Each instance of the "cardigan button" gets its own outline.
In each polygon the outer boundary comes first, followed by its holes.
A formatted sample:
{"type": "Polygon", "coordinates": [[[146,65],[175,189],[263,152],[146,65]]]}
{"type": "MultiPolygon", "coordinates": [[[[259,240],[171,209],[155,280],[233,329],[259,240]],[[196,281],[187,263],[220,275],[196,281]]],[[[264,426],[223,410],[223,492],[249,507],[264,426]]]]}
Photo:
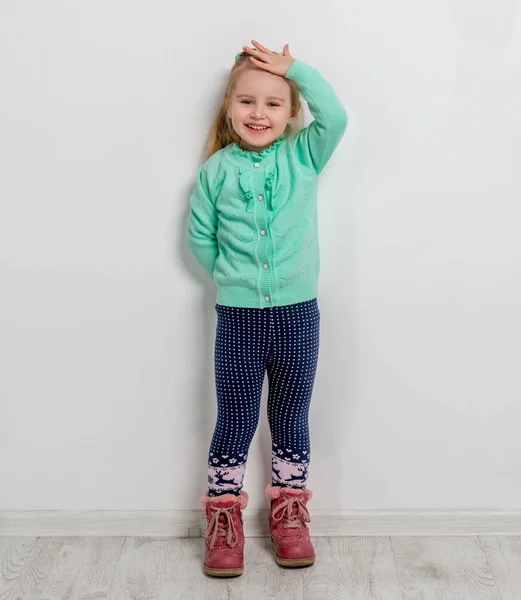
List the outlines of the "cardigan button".
{"type": "Polygon", "coordinates": [[[258,198],[258,200],[262,201],[264,198],[262,195],[259,195],[258,198]]]}
{"type": "Polygon", "coordinates": [[[265,300],[266,302],[270,302],[270,296],[265,296],[265,300]]]}
{"type": "Polygon", "coordinates": [[[262,236],[266,235],[266,231],[265,230],[261,230],[260,233],[261,237],[262,236]]]}
{"type": "Polygon", "coordinates": [[[254,162],[254,167],[257,168],[261,167],[260,166],[260,163],[256,162],[255,164],[254,162]]]}

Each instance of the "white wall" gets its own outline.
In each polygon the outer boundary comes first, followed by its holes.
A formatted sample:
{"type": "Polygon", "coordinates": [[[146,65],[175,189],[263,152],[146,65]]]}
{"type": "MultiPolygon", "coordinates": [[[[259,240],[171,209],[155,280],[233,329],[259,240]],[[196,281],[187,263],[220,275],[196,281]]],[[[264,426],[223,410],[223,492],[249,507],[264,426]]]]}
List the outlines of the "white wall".
{"type": "MultiPolygon", "coordinates": [[[[315,492],[314,508],[513,508],[521,505],[521,235],[521,186],[519,175],[521,136],[521,15],[517,1],[459,0],[292,1],[175,3],[170,1],[33,2],[0,4],[0,509],[193,509],[206,486],[206,457],[215,418],[212,360],[215,325],[214,290],[185,248],[184,228],[188,199],[202,155],[205,137],[234,54],[253,37],[277,50],[287,41],[294,55],[318,68],[331,81],[350,114],[349,128],[320,182],[322,347],[311,416],[312,456],[309,485],[315,492]]],[[[245,484],[258,508],[269,476],[270,446],[265,417],[252,448],[245,484]]]]}

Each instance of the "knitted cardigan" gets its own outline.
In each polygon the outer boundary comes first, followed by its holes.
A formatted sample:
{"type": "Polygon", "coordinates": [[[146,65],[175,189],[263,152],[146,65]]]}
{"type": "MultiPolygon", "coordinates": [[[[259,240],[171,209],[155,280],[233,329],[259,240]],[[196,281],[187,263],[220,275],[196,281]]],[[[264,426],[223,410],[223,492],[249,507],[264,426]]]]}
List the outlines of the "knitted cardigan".
{"type": "Polygon", "coordinates": [[[188,222],[188,244],[199,263],[213,278],[217,287],[217,304],[235,307],[262,308],[288,305],[316,298],[320,265],[317,216],[317,178],[340,141],[347,126],[347,115],[333,89],[317,70],[296,59],[284,76],[295,81],[314,118],[311,124],[296,134],[281,136],[263,151],[245,151],[236,144],[231,144],[212,155],[199,169],[196,186],[190,198],[190,214],[188,222]]]}

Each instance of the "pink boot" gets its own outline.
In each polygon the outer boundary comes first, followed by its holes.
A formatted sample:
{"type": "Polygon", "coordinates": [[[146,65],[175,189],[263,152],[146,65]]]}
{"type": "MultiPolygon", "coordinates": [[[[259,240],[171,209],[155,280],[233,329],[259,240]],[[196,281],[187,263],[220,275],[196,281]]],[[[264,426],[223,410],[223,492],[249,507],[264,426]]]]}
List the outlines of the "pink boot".
{"type": "Polygon", "coordinates": [[[279,565],[288,567],[309,566],[315,562],[315,554],[306,523],[311,521],[306,505],[308,500],[312,498],[312,493],[309,489],[303,490],[287,487],[280,487],[268,485],[266,489],[266,496],[272,502],[269,516],[271,540],[276,556],[276,561],[279,565]]]}
{"type": "Polygon", "coordinates": [[[244,567],[244,538],[242,516],[241,510],[247,507],[248,495],[244,490],[239,496],[228,494],[213,498],[205,494],[201,499],[201,509],[205,511],[208,526],[204,535],[205,541],[204,571],[208,575],[220,577],[232,577],[242,575],[244,567]]]}

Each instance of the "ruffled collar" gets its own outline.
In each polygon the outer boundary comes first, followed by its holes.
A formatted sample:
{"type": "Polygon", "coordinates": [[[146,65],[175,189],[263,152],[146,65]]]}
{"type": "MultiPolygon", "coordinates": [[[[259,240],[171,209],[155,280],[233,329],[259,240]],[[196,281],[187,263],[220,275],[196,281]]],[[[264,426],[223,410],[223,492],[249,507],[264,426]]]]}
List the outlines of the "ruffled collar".
{"type": "Polygon", "coordinates": [[[285,137],[284,135],[275,140],[270,146],[259,152],[255,151],[250,151],[244,150],[236,143],[232,143],[232,149],[235,154],[244,158],[255,160],[259,159],[260,160],[268,156],[281,144],[285,137]]]}

